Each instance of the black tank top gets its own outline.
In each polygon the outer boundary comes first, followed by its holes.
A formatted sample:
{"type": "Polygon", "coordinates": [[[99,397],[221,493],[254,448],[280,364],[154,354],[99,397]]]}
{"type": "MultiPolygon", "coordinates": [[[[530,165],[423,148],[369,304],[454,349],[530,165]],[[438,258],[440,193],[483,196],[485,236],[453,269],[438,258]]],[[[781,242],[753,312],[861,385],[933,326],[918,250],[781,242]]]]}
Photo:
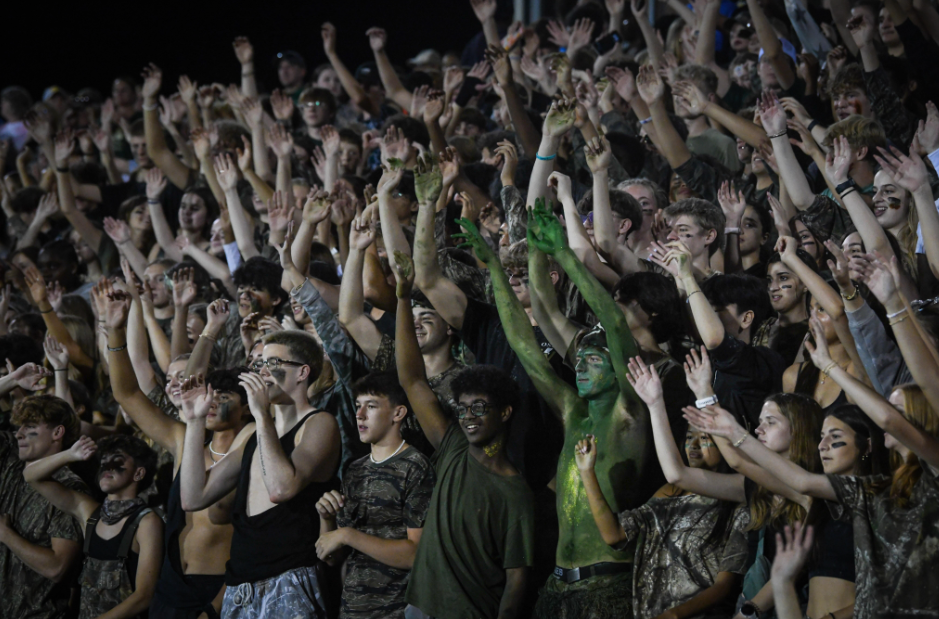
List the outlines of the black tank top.
{"type": "MultiPolygon", "coordinates": [[[[814,525],[815,529],[815,545],[808,561],[807,570],[809,579],[816,577],[830,577],[848,581],[855,582],[855,566],[853,524],[849,519],[845,520],[834,519],[827,513],[823,513],[822,520],[814,525]]],[[[822,512],[828,512],[827,507],[822,512]]]]}
{"type": "MultiPolygon", "coordinates": [[[[147,506],[142,506],[138,509],[133,511],[126,519],[121,531],[112,538],[106,540],[100,537],[96,531],[96,527],[93,527],[89,542],[87,555],[97,560],[118,560],[120,546],[129,526],[134,522],[136,515],[147,506]]],[[[135,587],[139,555],[131,549],[128,553],[125,561],[125,565],[131,585],[135,587]]]]}
{"type": "MultiPolygon", "coordinates": [[[[312,482],[289,501],[275,505],[266,511],[252,516],[246,515],[251,466],[258,439],[256,433],[248,441],[245,446],[232,514],[234,533],[226,575],[226,585],[231,586],[267,579],[297,568],[314,566],[317,560],[315,546],[319,533],[319,518],[315,504],[324,493],[337,487],[335,479],[322,483],[312,482]]],[[[280,438],[280,444],[288,457],[293,453],[296,434],[309,418],[320,411],[314,411],[306,416],[280,438]]]]}
{"type": "MultiPolygon", "coordinates": [[[[184,575],[181,563],[179,540],[180,533],[186,527],[186,515],[181,506],[181,476],[178,472],[170,489],[166,505],[164,544],[164,556],[154,598],[162,603],[175,609],[192,610],[201,610],[214,599],[218,591],[212,592],[196,586],[184,575]]],[[[221,580],[222,574],[216,576],[221,580]]]]}

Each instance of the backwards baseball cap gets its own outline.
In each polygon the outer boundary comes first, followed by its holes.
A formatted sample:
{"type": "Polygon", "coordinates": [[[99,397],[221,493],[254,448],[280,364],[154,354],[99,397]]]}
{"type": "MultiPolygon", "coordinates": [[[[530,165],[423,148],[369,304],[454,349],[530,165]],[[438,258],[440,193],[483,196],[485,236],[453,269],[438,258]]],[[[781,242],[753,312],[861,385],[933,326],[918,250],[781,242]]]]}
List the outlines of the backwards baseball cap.
{"type": "Polygon", "coordinates": [[[71,97],[65,90],[58,86],[54,85],[45,89],[42,97],[42,101],[47,101],[53,97],[57,95],[67,99],[71,97]]]}
{"type": "Polygon", "coordinates": [[[373,85],[381,85],[380,78],[378,72],[377,64],[372,61],[368,61],[359,66],[356,70],[354,76],[359,83],[366,87],[373,85]]]}
{"type": "Polygon", "coordinates": [[[305,60],[302,55],[295,51],[291,50],[287,50],[278,53],[274,56],[273,61],[275,68],[279,67],[280,63],[283,61],[287,61],[292,64],[301,68],[306,69],[307,67],[305,60]]]}
{"type": "MultiPolygon", "coordinates": [[[[783,52],[791,58],[794,64],[798,64],[797,55],[796,49],[792,43],[785,38],[780,38],[779,40],[782,46],[783,52]]],[[[764,50],[762,47],[759,52],[759,59],[763,59],[762,58],[764,54],[764,50]]]]}
{"type": "Polygon", "coordinates": [[[440,68],[442,62],[442,58],[439,52],[433,49],[425,49],[413,58],[407,61],[407,65],[412,66],[424,66],[429,65],[440,68]]]}

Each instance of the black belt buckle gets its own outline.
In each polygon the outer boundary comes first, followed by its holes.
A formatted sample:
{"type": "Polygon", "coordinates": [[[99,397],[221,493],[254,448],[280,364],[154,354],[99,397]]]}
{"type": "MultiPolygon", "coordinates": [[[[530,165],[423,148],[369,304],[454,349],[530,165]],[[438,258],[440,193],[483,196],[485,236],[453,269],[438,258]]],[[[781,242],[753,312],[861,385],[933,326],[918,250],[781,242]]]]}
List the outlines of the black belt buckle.
{"type": "Polygon", "coordinates": [[[581,580],[581,568],[577,567],[572,569],[566,569],[559,566],[554,567],[554,576],[558,579],[568,584],[572,584],[581,580]]]}

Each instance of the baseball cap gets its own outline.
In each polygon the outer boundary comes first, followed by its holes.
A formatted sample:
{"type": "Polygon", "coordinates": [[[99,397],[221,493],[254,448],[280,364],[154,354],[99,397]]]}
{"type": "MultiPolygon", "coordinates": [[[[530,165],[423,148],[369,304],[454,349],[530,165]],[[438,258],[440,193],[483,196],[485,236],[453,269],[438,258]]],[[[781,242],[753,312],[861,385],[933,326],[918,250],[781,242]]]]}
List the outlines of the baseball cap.
{"type": "Polygon", "coordinates": [[[436,67],[440,67],[442,63],[442,58],[439,52],[433,49],[425,49],[413,58],[408,60],[407,64],[411,66],[416,66],[431,65],[436,67]]]}
{"type": "Polygon", "coordinates": [[[291,50],[286,50],[276,54],[273,59],[273,63],[275,68],[279,67],[280,63],[285,60],[296,66],[305,69],[307,68],[306,62],[302,55],[295,51],[291,50]]]}

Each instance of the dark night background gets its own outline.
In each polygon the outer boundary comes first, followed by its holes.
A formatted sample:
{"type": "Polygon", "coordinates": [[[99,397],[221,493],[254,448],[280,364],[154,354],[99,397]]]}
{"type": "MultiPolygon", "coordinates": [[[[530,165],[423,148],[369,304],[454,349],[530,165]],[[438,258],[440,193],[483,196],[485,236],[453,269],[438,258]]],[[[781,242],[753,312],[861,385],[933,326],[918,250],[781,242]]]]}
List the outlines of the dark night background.
{"type": "MultiPolygon", "coordinates": [[[[481,29],[468,0],[408,0],[393,2],[341,0],[334,2],[309,2],[209,3],[166,0],[146,3],[68,3],[65,10],[29,2],[7,3],[3,11],[4,35],[0,39],[4,67],[0,73],[0,87],[16,84],[26,87],[37,101],[46,87],[54,83],[73,93],[85,86],[95,87],[107,98],[113,78],[124,73],[138,78],[145,64],[152,61],[164,70],[163,95],[175,91],[178,76],[184,73],[201,84],[216,81],[227,84],[240,82],[240,68],[230,44],[235,36],[248,36],[255,48],[255,66],[260,89],[265,92],[278,85],[271,60],[274,54],[285,49],[297,50],[306,58],[309,72],[326,61],[319,32],[322,22],[331,21],[338,29],[338,53],[350,70],[373,57],[364,31],[375,25],[388,30],[388,54],[397,66],[426,48],[461,52],[466,43],[481,29]]],[[[511,12],[511,0],[500,0],[500,13],[511,12]]]]}

